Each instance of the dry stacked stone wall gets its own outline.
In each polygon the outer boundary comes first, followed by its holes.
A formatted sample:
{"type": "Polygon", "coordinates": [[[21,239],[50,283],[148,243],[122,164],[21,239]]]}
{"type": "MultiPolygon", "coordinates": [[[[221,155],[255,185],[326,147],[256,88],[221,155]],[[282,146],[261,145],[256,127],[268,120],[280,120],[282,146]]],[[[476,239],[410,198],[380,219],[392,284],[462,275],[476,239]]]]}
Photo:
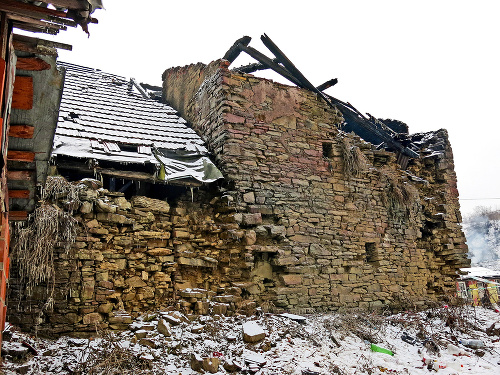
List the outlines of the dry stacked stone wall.
{"type": "Polygon", "coordinates": [[[248,231],[256,233],[256,240],[245,247],[245,258],[251,268],[252,296],[258,300],[268,299],[281,308],[304,311],[345,307],[365,307],[386,305],[401,300],[419,303],[454,293],[456,272],[469,264],[465,239],[460,227],[460,217],[452,150],[445,130],[413,135],[413,141],[420,146],[420,158],[411,160],[407,170],[402,170],[396,162],[396,154],[375,148],[354,135],[342,133],[337,127],[344,121],[341,115],[310,91],[227,70],[227,62],[219,61],[219,68],[214,75],[214,62],[204,70],[200,64],[167,71],[164,75],[164,98],[181,111],[207,143],[228,180],[230,188],[226,193],[231,199],[235,222],[248,231]],[[200,76],[206,77],[189,102],[179,103],[171,93],[180,87],[200,76]]]}
{"type": "Polygon", "coordinates": [[[188,314],[221,314],[250,313],[257,307],[303,313],[348,308],[369,308],[395,304],[421,304],[454,293],[456,272],[469,264],[460,216],[452,152],[446,130],[413,135],[413,141],[420,146],[420,158],[411,160],[406,170],[401,169],[394,153],[379,149],[354,135],[341,132],[338,127],[343,121],[342,115],[309,91],[230,71],[223,60],[208,65],[198,64],[166,71],[164,75],[164,98],[182,113],[206,142],[225,177],[224,181],[201,188],[168,202],[138,196],[128,200],[121,194],[104,190],[90,180],[81,182],[80,205],[75,216],[82,225],[73,256],[56,249],[57,293],[53,310],[43,310],[44,287],[18,304],[14,302],[21,286],[13,277],[11,287],[10,320],[26,327],[37,323],[48,332],[94,331],[96,324],[114,329],[124,328],[133,317],[143,312],[161,309],[179,309],[188,314]]]}

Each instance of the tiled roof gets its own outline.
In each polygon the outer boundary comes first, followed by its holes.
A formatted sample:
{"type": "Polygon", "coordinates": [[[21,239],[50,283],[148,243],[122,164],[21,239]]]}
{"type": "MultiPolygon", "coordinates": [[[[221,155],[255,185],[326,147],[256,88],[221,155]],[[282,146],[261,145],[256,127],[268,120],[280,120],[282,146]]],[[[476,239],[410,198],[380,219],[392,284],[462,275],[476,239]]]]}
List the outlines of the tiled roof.
{"type": "MultiPolygon", "coordinates": [[[[205,163],[210,160],[206,158],[207,150],[202,139],[186,123],[172,107],[158,102],[147,97],[147,93],[134,81],[98,70],[65,63],[58,63],[66,72],[57,126],[54,139],[53,156],[61,155],[123,163],[145,164],[149,163],[165,167],[168,172],[168,158],[163,157],[166,150],[170,154],[175,153],[179,156],[185,155],[202,157],[205,163]]],[[[200,158],[197,163],[203,164],[200,158]]],[[[168,174],[164,179],[169,179],[168,174]]]]}

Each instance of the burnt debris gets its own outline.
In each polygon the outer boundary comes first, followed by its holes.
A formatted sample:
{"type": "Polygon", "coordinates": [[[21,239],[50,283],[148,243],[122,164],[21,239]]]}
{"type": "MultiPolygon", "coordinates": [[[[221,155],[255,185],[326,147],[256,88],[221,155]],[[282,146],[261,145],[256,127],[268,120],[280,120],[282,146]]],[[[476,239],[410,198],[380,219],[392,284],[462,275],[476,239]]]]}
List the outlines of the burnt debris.
{"type": "Polygon", "coordinates": [[[332,107],[336,108],[343,114],[345,121],[342,130],[348,132],[353,132],[365,140],[378,146],[397,153],[401,166],[405,168],[410,158],[419,158],[418,147],[413,144],[408,136],[407,127],[403,126],[393,126],[397,123],[392,120],[389,124],[368,114],[364,115],[348,102],[344,102],[323,92],[324,90],[337,84],[337,79],[331,79],[316,87],[303,75],[291,61],[267,35],[263,34],[260,39],[274,56],[274,58],[270,58],[249,45],[252,37],[245,36],[235,41],[235,42],[222,58],[232,63],[243,51],[259,62],[233,69],[242,73],[250,73],[261,70],[271,69],[299,87],[307,89],[315,93],[332,107]]]}

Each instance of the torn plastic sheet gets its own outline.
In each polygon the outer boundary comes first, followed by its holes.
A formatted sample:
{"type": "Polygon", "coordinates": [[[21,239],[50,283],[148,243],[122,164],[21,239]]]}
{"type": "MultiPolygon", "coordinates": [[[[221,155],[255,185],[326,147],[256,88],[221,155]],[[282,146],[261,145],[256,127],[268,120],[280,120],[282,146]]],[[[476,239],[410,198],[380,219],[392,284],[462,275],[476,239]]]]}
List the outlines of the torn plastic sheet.
{"type": "Polygon", "coordinates": [[[80,158],[102,160],[125,164],[150,164],[157,165],[159,169],[157,178],[162,181],[192,179],[205,183],[209,183],[224,177],[222,174],[209,158],[194,145],[188,144],[187,150],[179,150],[159,149],[148,146],[139,146],[137,150],[142,152],[130,152],[120,150],[118,146],[116,148],[110,147],[105,147],[98,141],[94,140],[55,135],[52,156],[62,155],[80,158]],[[148,155],[145,150],[150,150],[148,155]]]}
{"type": "Polygon", "coordinates": [[[201,182],[208,183],[224,177],[219,170],[208,157],[197,152],[190,151],[176,150],[156,149],[155,156],[161,164],[161,167],[158,179],[166,181],[193,178],[201,182]]]}

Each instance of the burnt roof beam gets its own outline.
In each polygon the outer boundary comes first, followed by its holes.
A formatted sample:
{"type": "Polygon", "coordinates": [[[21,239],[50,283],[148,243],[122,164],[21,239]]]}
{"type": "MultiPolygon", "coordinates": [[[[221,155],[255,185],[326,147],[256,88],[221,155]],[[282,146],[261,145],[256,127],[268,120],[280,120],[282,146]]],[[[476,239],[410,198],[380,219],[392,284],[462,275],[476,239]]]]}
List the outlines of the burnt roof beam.
{"type": "Polygon", "coordinates": [[[238,57],[241,52],[240,44],[241,45],[248,46],[251,40],[251,37],[247,36],[243,36],[243,37],[235,41],[235,42],[229,49],[223,57],[223,59],[229,61],[231,64],[238,57]]]}
{"type": "Polygon", "coordinates": [[[296,85],[302,87],[301,83],[284,67],[276,63],[271,59],[265,55],[253,48],[252,47],[239,44],[239,48],[258,61],[262,64],[267,66],[274,71],[290,81],[296,85]]]}

